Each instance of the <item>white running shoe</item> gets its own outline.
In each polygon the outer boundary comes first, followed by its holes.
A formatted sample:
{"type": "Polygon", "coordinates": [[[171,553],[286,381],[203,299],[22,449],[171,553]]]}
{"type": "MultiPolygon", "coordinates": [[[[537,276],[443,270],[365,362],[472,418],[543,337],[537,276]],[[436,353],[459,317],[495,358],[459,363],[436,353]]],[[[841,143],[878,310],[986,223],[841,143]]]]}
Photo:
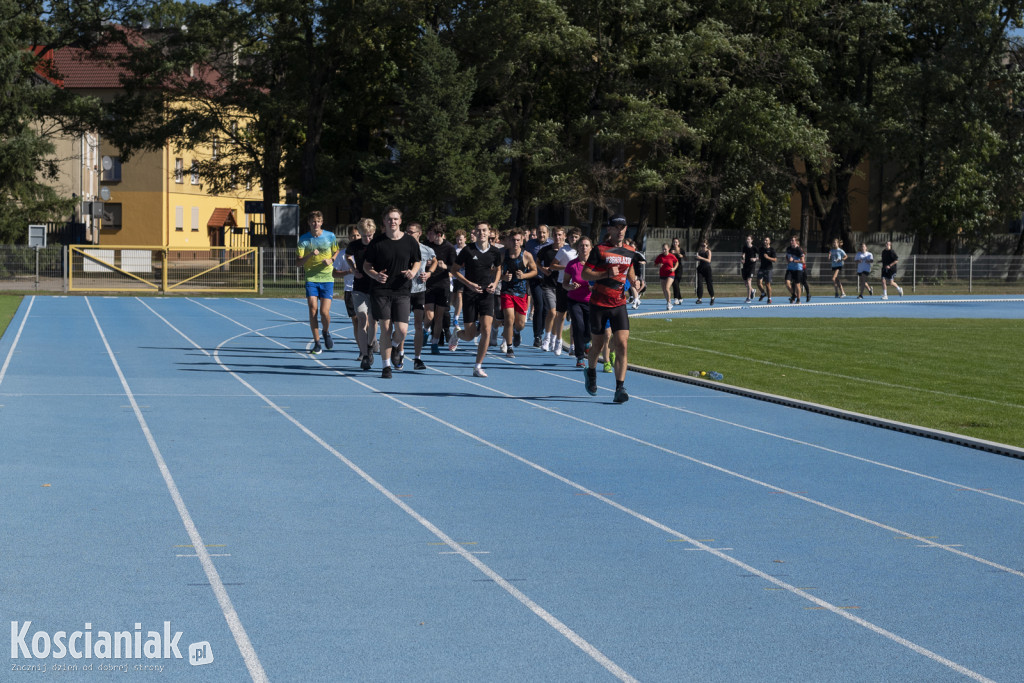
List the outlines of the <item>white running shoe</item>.
{"type": "Polygon", "coordinates": [[[486,372],[480,367],[474,367],[473,376],[481,378],[486,378],[487,376],[486,372]]]}
{"type": "Polygon", "coordinates": [[[881,297],[881,300],[888,300],[888,298],[887,294],[883,294],[881,297]]]}
{"type": "Polygon", "coordinates": [[[506,353],[508,349],[508,345],[506,340],[502,337],[500,344],[500,349],[501,353],[506,353]]]}
{"type": "Polygon", "coordinates": [[[380,348],[379,339],[375,339],[374,341],[373,348],[373,353],[379,355],[380,353],[380,348]]]}
{"type": "Polygon", "coordinates": [[[640,301],[639,297],[633,299],[632,307],[634,310],[638,309],[640,305],[640,301]]]}
{"type": "Polygon", "coordinates": [[[552,352],[557,356],[561,356],[563,349],[563,342],[561,338],[556,338],[552,347],[552,352]]]}
{"type": "Polygon", "coordinates": [[[903,296],[904,294],[902,287],[898,286],[897,285],[897,290],[900,296],[903,296]]]}
{"type": "Polygon", "coordinates": [[[553,350],[552,345],[553,340],[549,337],[545,337],[542,341],[540,349],[543,351],[548,352],[553,350]]]}
{"type": "Polygon", "coordinates": [[[452,352],[456,351],[459,343],[459,338],[456,334],[452,334],[449,341],[448,346],[448,351],[452,352]]]}

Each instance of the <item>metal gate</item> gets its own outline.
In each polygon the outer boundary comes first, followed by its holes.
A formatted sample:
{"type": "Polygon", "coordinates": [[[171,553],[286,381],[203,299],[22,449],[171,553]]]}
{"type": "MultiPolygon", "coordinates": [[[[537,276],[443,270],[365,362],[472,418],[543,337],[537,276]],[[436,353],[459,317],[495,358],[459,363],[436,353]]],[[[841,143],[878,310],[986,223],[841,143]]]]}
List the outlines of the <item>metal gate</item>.
{"type": "Polygon", "coordinates": [[[259,250],[255,247],[213,247],[197,249],[173,247],[115,246],[72,245],[69,252],[68,275],[68,291],[93,291],[129,293],[152,292],[259,292],[259,250]]]}

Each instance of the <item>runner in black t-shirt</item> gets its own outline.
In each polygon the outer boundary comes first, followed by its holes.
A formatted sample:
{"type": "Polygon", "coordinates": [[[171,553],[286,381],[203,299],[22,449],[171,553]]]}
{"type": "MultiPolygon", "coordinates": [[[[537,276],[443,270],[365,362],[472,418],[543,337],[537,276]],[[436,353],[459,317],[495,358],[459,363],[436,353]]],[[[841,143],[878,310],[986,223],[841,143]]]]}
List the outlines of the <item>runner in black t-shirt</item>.
{"type": "Polygon", "coordinates": [[[432,335],[431,354],[439,354],[439,341],[446,332],[444,320],[450,306],[451,278],[456,258],[455,246],[445,240],[446,227],[444,223],[436,221],[429,224],[427,232],[427,242],[434,250],[438,265],[427,281],[424,322],[426,330],[432,335]]]}
{"type": "Polygon", "coordinates": [[[758,283],[758,288],[761,293],[758,300],[761,301],[767,296],[767,304],[772,304],[772,292],[771,284],[774,265],[777,260],[775,249],[771,245],[771,239],[768,237],[764,237],[763,246],[759,248],[758,252],[759,260],[758,283]]]}
{"type": "Polygon", "coordinates": [[[372,300],[373,315],[382,325],[381,354],[384,365],[381,378],[392,378],[392,357],[396,356],[395,368],[401,370],[404,360],[402,349],[408,329],[408,321],[411,309],[410,292],[412,278],[419,268],[421,259],[419,244],[415,239],[400,230],[402,213],[394,206],[385,211],[383,218],[384,230],[366,249],[363,271],[375,282],[372,300]]]}
{"type": "Polygon", "coordinates": [[[753,300],[754,292],[752,284],[753,274],[759,258],[759,252],[757,248],[753,246],[753,236],[748,234],[741,252],[741,276],[747,287],[747,296],[744,303],[749,303],[753,300]]]}
{"type": "Polygon", "coordinates": [[[454,271],[455,277],[464,284],[463,299],[463,313],[466,329],[454,331],[449,342],[449,351],[456,351],[459,340],[468,341],[480,334],[473,374],[477,377],[487,377],[481,365],[490,342],[490,334],[494,313],[494,297],[501,275],[502,252],[490,244],[490,225],[480,221],[473,230],[474,243],[463,248],[456,260],[456,265],[463,267],[463,272],[454,271]]]}

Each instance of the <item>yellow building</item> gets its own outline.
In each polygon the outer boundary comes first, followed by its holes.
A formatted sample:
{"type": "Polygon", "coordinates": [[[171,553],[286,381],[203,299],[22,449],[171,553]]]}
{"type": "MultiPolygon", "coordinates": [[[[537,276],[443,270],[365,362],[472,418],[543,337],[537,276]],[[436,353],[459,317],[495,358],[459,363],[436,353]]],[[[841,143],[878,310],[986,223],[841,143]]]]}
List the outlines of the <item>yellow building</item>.
{"type": "MultiPolygon", "coordinates": [[[[199,175],[192,172],[194,162],[209,160],[216,150],[210,145],[193,150],[178,150],[168,146],[158,152],[141,152],[122,164],[119,149],[99,138],[91,169],[79,170],[79,178],[91,171],[98,175],[98,183],[88,191],[81,190],[80,212],[83,223],[90,223],[90,216],[97,218],[98,236],[89,241],[107,245],[163,246],[203,248],[214,246],[250,247],[250,217],[245,212],[245,201],[262,201],[261,189],[242,185],[231,193],[210,194],[199,175]]],[[[109,102],[121,90],[120,71],[116,65],[90,56],[76,47],[42,51],[43,59],[50,59],[59,78],[48,77],[56,86],[109,102]]],[[[69,159],[63,185],[74,186],[74,159],[69,159]]]]}

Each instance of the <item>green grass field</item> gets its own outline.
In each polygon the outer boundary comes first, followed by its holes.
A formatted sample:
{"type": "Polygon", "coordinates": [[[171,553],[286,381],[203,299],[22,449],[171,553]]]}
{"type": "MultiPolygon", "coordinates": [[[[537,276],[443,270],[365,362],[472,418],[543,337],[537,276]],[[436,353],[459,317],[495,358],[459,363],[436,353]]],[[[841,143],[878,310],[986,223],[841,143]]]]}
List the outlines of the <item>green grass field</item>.
{"type": "MultiPolygon", "coordinates": [[[[668,320],[632,319],[630,362],[685,375],[695,370],[717,370],[729,384],[1017,446],[1024,447],[1024,385],[1016,376],[1021,366],[1018,354],[1024,334],[1024,320],[776,319],[765,320],[676,318],[668,320]]],[[[21,296],[0,295],[0,335],[7,327],[21,301],[21,296]]]]}
{"type": "Polygon", "coordinates": [[[1018,354],[1024,334],[1024,320],[808,319],[757,320],[725,319],[631,320],[630,363],[685,374],[695,370],[716,370],[724,375],[724,383],[1017,446],[1024,446],[1024,385],[1016,377],[1021,367],[1018,354]]]}
{"type": "Polygon", "coordinates": [[[20,304],[22,296],[0,295],[0,335],[4,335],[3,334],[20,304]]]}

